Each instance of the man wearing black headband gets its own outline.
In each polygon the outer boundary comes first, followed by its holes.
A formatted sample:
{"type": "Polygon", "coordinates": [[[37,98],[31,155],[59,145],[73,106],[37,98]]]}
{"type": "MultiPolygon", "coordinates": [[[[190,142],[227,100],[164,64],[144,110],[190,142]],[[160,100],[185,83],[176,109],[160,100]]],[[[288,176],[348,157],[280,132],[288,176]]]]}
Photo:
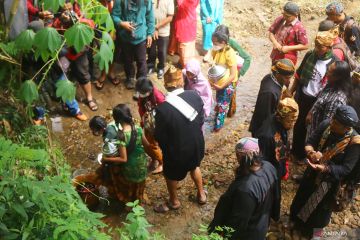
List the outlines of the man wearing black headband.
{"type": "Polygon", "coordinates": [[[352,181],[350,177],[354,176],[354,170],[357,165],[360,155],[360,136],[353,128],[357,123],[359,119],[355,111],[351,106],[343,105],[336,110],[334,117],[330,120],[326,120],[319,125],[319,127],[309,138],[305,148],[308,166],[304,174],[302,181],[291,206],[290,213],[291,220],[295,222],[295,227],[304,233],[312,234],[312,228],[323,228],[329,224],[332,212],[343,210],[350,199],[339,198],[338,189],[345,190],[350,197],[355,188],[348,187],[352,181]],[[343,187],[345,183],[347,187],[343,187]]]}

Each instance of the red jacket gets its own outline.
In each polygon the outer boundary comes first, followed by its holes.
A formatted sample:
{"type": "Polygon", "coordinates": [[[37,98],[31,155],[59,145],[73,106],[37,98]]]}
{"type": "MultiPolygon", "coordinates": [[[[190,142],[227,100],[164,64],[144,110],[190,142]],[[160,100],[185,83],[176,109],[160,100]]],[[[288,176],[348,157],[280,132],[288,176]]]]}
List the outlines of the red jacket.
{"type": "Polygon", "coordinates": [[[38,16],[39,10],[39,9],[35,7],[33,2],[35,1],[32,0],[27,0],[28,17],[29,21],[30,22],[36,19],[33,19],[38,16]]]}

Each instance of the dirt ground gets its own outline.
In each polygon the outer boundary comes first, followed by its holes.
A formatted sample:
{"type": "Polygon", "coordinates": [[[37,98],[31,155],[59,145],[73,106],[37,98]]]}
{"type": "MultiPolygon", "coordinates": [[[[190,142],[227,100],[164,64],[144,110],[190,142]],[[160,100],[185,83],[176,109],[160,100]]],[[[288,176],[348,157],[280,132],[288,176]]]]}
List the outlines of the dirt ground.
{"type": "MultiPolygon", "coordinates": [[[[255,103],[259,86],[261,79],[270,71],[270,61],[269,56],[272,47],[267,37],[267,29],[271,23],[281,12],[281,7],[287,1],[279,0],[254,0],[250,1],[236,0],[225,0],[224,24],[229,26],[232,37],[236,38],[252,56],[252,64],[247,74],[242,78],[238,88],[238,111],[232,119],[227,119],[225,128],[218,134],[210,133],[211,124],[208,124],[206,135],[206,154],[201,166],[204,181],[209,193],[207,205],[199,206],[191,200],[196,190],[189,176],[180,184],[179,194],[182,205],[182,209],[164,214],[155,214],[152,209],[153,205],[164,201],[168,197],[164,178],[160,175],[148,175],[146,193],[149,200],[145,208],[148,221],[154,226],[152,230],[162,232],[168,239],[175,240],[191,239],[191,234],[197,232],[201,224],[207,224],[212,218],[214,209],[219,198],[233,179],[236,162],[234,150],[235,143],[243,136],[249,136],[247,129],[255,103]]],[[[54,134],[59,138],[69,163],[75,171],[91,171],[97,168],[97,164],[94,160],[96,155],[100,152],[101,139],[91,135],[88,126],[88,122],[80,122],[68,117],[62,116],[63,132],[54,134]]],[[[91,112],[85,105],[81,105],[82,110],[90,117],[97,115],[109,116],[111,108],[119,103],[127,103],[131,106],[133,115],[138,118],[136,102],[132,100],[133,92],[126,90],[122,84],[114,87],[110,82],[106,82],[104,89],[98,92],[94,87],[94,95],[100,108],[97,112],[91,112]]],[[[269,239],[299,239],[298,234],[291,231],[288,221],[289,207],[298,185],[291,180],[282,183],[282,215],[280,223],[271,226],[269,239]]],[[[324,17],[324,8],[328,1],[320,0],[297,0],[302,9],[302,20],[307,29],[310,42],[313,42],[317,25],[324,17]]],[[[334,214],[330,224],[327,229],[335,231],[343,230],[349,233],[353,230],[360,228],[360,199],[357,199],[353,207],[341,213],[334,214]]],[[[124,219],[125,214],[121,211],[108,211],[104,220],[112,226],[119,226],[124,219]]],[[[344,2],[348,13],[355,15],[360,6],[360,1],[349,0],[344,2]]],[[[201,26],[199,25],[197,41],[197,49],[201,49],[201,26]]],[[[303,167],[291,165],[292,173],[299,173],[303,171],[303,167]]],[[[158,87],[162,84],[153,75],[152,78],[158,87]]],[[[360,236],[352,236],[348,233],[347,239],[360,239],[360,236]]],[[[202,64],[205,74],[208,64],[202,64]]],[[[122,70],[118,73],[123,75],[122,70]]]]}

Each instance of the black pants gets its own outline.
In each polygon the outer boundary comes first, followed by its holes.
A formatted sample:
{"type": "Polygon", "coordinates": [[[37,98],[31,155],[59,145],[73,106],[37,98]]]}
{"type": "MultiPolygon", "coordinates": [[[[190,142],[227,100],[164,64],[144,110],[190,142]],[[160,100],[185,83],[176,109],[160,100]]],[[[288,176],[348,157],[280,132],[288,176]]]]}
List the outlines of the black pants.
{"type": "Polygon", "coordinates": [[[159,37],[157,40],[152,42],[151,48],[148,49],[148,58],[147,62],[148,64],[148,68],[155,68],[156,57],[158,58],[159,62],[157,66],[157,69],[164,69],[165,65],[166,58],[168,45],[169,43],[169,37],[159,37]]]}
{"type": "Polygon", "coordinates": [[[124,57],[124,68],[127,80],[128,80],[135,77],[135,69],[133,64],[134,60],[136,61],[137,69],[136,74],[136,78],[145,77],[146,77],[147,73],[146,54],[146,40],[136,45],[130,44],[132,43],[124,42],[122,40],[122,44],[121,46],[123,51],[124,57]]]}
{"type": "Polygon", "coordinates": [[[306,122],[305,124],[306,117],[316,100],[316,97],[314,97],[308,96],[303,93],[302,88],[298,88],[296,92],[296,96],[295,99],[299,106],[299,114],[298,118],[294,127],[293,136],[292,152],[295,156],[296,157],[300,159],[305,158],[305,149],[304,151],[307,130],[306,132],[306,122]]]}

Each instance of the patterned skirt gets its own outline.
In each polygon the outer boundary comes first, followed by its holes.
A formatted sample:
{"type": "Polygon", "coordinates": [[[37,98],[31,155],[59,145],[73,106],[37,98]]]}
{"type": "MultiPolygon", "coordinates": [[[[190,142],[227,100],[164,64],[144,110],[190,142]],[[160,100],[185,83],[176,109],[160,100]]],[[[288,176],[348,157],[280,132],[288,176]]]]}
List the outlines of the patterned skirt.
{"type": "Polygon", "coordinates": [[[230,84],[230,85],[223,89],[216,92],[216,105],[215,110],[216,114],[215,121],[214,130],[219,130],[223,127],[226,116],[228,112],[231,100],[234,92],[234,88],[233,84],[230,84]]]}

